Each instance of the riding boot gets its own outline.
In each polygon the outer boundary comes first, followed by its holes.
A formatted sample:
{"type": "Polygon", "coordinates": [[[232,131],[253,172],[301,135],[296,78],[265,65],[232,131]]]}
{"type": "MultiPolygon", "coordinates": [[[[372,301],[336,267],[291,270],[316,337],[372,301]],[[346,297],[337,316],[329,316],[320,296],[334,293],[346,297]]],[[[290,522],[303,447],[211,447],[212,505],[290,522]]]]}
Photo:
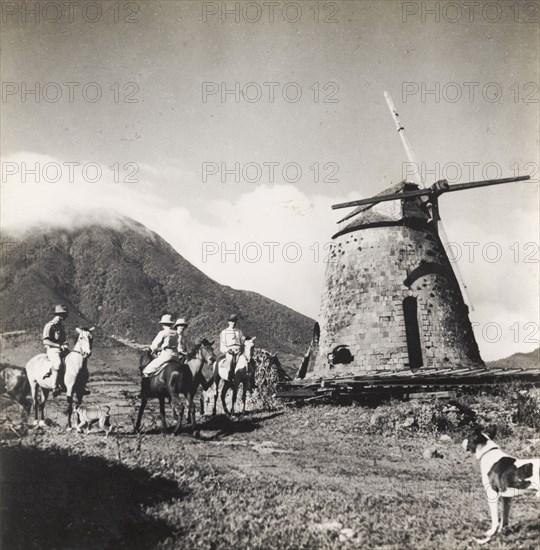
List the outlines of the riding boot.
{"type": "Polygon", "coordinates": [[[57,397],[58,395],[66,390],[62,383],[61,382],[59,374],[59,370],[53,370],[52,375],[51,385],[54,387],[52,394],[53,397],[57,397]]]}

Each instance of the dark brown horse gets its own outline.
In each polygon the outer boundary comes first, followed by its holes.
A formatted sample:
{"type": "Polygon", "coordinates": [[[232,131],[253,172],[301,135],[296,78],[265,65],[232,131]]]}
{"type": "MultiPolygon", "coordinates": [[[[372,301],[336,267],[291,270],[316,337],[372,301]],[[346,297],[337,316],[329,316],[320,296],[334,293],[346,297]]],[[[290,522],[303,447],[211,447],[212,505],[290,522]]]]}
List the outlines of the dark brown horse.
{"type": "MultiPolygon", "coordinates": [[[[143,413],[149,398],[157,398],[159,402],[162,425],[162,433],[167,433],[165,406],[165,399],[169,399],[177,418],[174,434],[180,433],[185,405],[180,396],[183,395],[188,404],[188,415],[189,429],[193,432],[195,428],[195,405],[194,398],[199,385],[206,386],[206,382],[202,374],[204,364],[212,365],[216,359],[212,348],[213,342],[203,339],[188,355],[184,363],[176,360],[168,362],[159,374],[149,377],[143,377],[141,381],[141,402],[134,430],[139,432],[143,413]]],[[[149,349],[141,353],[139,366],[141,371],[153,359],[149,349]]]]}

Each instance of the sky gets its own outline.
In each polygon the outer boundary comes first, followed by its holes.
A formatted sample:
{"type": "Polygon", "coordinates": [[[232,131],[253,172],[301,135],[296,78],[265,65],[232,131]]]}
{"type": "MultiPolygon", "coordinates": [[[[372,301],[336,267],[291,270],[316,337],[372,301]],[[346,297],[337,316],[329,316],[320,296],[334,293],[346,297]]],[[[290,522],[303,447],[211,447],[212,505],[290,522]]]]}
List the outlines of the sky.
{"type": "Polygon", "coordinates": [[[534,181],[443,195],[439,204],[452,252],[466,281],[474,310],[470,314],[483,358],[487,360],[538,347],[539,287],[539,36],[538,13],[516,8],[516,2],[407,2],[383,1],[213,2],[191,1],[79,2],[70,5],[55,1],[37,3],[39,19],[19,2],[2,2],[1,64],[2,96],[1,108],[2,226],[21,227],[42,220],[81,220],[85,211],[103,209],[104,220],[114,210],[134,218],[160,234],[186,258],[220,283],[258,292],[316,319],[323,285],[327,246],[344,211],[331,211],[331,204],[371,196],[412,174],[382,92],[390,92],[412,144],[426,185],[445,177],[452,183],[529,174],[534,181]]]}

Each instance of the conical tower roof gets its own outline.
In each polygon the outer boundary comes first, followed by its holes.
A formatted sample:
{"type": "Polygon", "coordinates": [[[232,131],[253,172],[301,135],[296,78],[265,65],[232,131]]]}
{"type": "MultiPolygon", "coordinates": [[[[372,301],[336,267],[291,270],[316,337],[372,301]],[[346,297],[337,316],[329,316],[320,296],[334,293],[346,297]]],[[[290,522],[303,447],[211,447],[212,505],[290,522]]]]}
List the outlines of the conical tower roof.
{"type": "MultiPolygon", "coordinates": [[[[406,218],[429,219],[429,214],[426,209],[422,206],[419,200],[414,198],[406,200],[397,200],[367,205],[363,205],[358,207],[339,222],[339,231],[335,236],[361,228],[401,223],[406,218]]],[[[399,183],[392,186],[384,190],[376,195],[377,197],[387,195],[399,194],[420,188],[415,184],[404,180],[399,183]]]]}

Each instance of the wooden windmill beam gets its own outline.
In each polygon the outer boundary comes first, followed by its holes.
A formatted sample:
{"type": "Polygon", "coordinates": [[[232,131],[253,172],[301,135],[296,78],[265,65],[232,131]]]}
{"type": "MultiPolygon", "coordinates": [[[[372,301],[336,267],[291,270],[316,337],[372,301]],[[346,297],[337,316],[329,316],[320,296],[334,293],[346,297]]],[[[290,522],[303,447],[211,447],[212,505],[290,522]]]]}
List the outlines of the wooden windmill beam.
{"type": "Polygon", "coordinates": [[[382,202],[397,200],[402,200],[410,197],[429,196],[431,190],[427,189],[419,190],[402,193],[392,194],[351,201],[337,204],[331,206],[332,210],[358,206],[376,204],[382,202]]]}
{"type": "Polygon", "coordinates": [[[341,203],[332,206],[332,209],[338,209],[356,206],[376,204],[382,202],[397,200],[401,200],[414,197],[425,196],[433,194],[439,195],[446,192],[460,191],[474,188],[501,184],[506,183],[529,180],[531,176],[521,176],[519,177],[485,180],[452,185],[436,188],[420,189],[403,193],[393,194],[374,197],[341,203]]]}
{"type": "Polygon", "coordinates": [[[463,190],[481,187],[501,184],[520,181],[525,181],[530,179],[530,175],[517,177],[498,179],[477,181],[460,184],[451,185],[446,188],[441,190],[440,193],[450,192],[463,190]]]}
{"type": "MultiPolygon", "coordinates": [[[[416,168],[419,166],[413,150],[405,131],[405,129],[400,120],[397,111],[391,98],[388,92],[384,91],[384,95],[397,129],[398,134],[400,137],[410,164],[416,168]]],[[[424,188],[425,184],[417,168],[413,175],[420,188],[424,188]]]]}

